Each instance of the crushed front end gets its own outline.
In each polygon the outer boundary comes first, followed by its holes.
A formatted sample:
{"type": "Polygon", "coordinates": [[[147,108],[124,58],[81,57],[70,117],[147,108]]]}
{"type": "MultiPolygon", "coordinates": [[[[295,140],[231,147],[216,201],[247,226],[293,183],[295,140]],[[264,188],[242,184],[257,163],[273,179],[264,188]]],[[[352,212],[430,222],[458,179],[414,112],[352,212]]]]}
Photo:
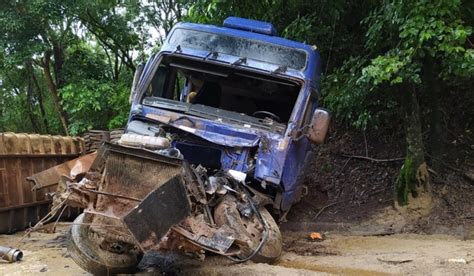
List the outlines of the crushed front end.
{"type": "Polygon", "coordinates": [[[55,202],[83,208],[85,212],[77,218],[71,230],[71,240],[69,248],[72,258],[82,267],[93,274],[130,272],[134,270],[144,254],[151,251],[176,251],[203,259],[206,251],[226,256],[238,262],[249,260],[269,262],[275,261],[281,254],[281,235],[275,222],[269,213],[260,204],[262,200],[257,193],[252,193],[239,178],[231,173],[220,171],[211,172],[200,166],[193,166],[181,158],[162,154],[166,147],[143,147],[146,136],[140,138],[135,135],[135,141],[142,141],[141,147],[126,145],[105,144],[101,147],[91,168],[81,179],[67,180],[62,183],[62,193],[57,193],[55,202]]]}

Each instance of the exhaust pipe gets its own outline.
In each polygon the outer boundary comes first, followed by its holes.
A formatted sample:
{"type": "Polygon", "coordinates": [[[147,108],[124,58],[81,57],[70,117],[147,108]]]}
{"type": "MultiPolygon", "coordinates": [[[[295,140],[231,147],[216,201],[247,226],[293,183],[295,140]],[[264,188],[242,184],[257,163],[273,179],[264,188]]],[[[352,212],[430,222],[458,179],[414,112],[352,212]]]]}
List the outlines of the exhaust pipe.
{"type": "Polygon", "coordinates": [[[11,263],[19,261],[22,259],[23,255],[22,251],[18,249],[7,247],[0,246],[0,258],[7,261],[11,263]]]}

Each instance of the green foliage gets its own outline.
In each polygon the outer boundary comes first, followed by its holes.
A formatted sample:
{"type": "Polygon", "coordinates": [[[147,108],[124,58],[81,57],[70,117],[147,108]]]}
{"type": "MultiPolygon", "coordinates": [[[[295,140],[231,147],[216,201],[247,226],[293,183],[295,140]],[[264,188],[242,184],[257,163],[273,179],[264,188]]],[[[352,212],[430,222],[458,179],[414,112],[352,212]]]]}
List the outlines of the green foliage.
{"type": "Polygon", "coordinates": [[[83,41],[73,44],[65,51],[66,59],[63,71],[67,82],[71,83],[80,82],[84,80],[91,79],[102,80],[107,81],[107,79],[111,79],[113,75],[112,69],[107,64],[107,57],[103,50],[99,48],[94,48],[89,44],[83,41]]]}
{"type": "Polygon", "coordinates": [[[8,0],[0,3],[0,41],[4,47],[0,52],[0,77],[3,81],[1,98],[3,106],[0,128],[7,130],[14,129],[16,124],[33,114],[33,119],[21,125],[22,131],[61,132],[61,126],[58,113],[47,84],[41,62],[46,53],[59,45],[64,61],[57,61],[53,55],[51,67],[54,80],[59,79],[58,87],[64,108],[71,122],[69,127],[72,133],[80,133],[90,128],[106,128],[121,127],[126,120],[128,111],[128,92],[137,59],[141,61],[147,57],[146,50],[161,45],[162,39],[151,41],[150,30],[166,34],[174,23],[181,20],[218,25],[228,16],[238,16],[272,22],[283,37],[316,45],[321,53],[323,68],[322,101],[340,122],[361,129],[376,128],[398,120],[400,102],[397,87],[406,84],[426,89],[425,75],[427,59],[435,60],[438,67],[435,73],[446,85],[467,88],[474,73],[474,51],[472,45],[472,30],[474,6],[470,1],[451,0],[429,1],[388,0],[382,1],[305,0],[221,1],[217,0],[177,1],[66,1],[40,0],[22,1],[8,0]],[[23,70],[28,63],[32,63],[33,70],[23,70]],[[40,109],[40,96],[42,97],[44,113],[40,109]],[[17,109],[4,108],[8,105],[22,107],[17,109]],[[32,76],[36,76],[37,86],[32,81],[32,76]]]}
{"type": "Polygon", "coordinates": [[[271,12],[275,11],[275,7],[279,7],[282,1],[278,0],[270,0],[254,1],[244,0],[240,1],[236,0],[225,1],[213,0],[196,0],[190,8],[186,20],[189,21],[208,24],[220,24],[229,16],[236,16],[250,18],[250,19],[267,20],[271,17],[271,12]]]}
{"type": "Polygon", "coordinates": [[[377,51],[381,50],[380,45],[384,45],[383,41],[391,42],[393,48],[374,58],[369,66],[362,71],[362,78],[375,86],[386,83],[393,85],[404,83],[411,83],[420,84],[423,80],[421,75],[426,59],[434,59],[440,61],[441,68],[438,75],[446,80],[454,75],[466,77],[473,76],[474,59],[473,50],[466,47],[467,38],[472,34],[472,28],[464,25],[460,17],[460,0],[449,0],[435,1],[425,0],[411,1],[399,0],[395,1],[389,1],[376,10],[374,14],[365,21],[370,26],[367,33],[367,41],[366,46],[377,51]]]}
{"type": "Polygon", "coordinates": [[[403,85],[411,85],[425,88],[424,72],[431,69],[427,67],[427,62],[434,59],[439,66],[435,78],[442,78],[448,85],[460,85],[462,81],[472,77],[474,63],[472,46],[468,46],[468,39],[472,32],[472,27],[464,25],[460,8],[461,1],[435,1],[423,0],[413,1],[395,0],[384,2],[368,14],[363,22],[368,28],[366,33],[365,50],[365,56],[346,60],[343,65],[335,70],[325,78],[323,85],[325,92],[324,102],[335,112],[337,118],[358,128],[364,129],[368,126],[376,127],[382,125],[387,120],[393,119],[399,113],[396,108],[399,101],[396,96],[386,93],[396,91],[396,87],[403,85]]]}
{"type": "Polygon", "coordinates": [[[286,26],[286,28],[282,31],[281,36],[297,41],[306,42],[309,38],[317,36],[316,31],[319,29],[315,26],[316,18],[316,14],[309,14],[302,16],[298,15],[296,19],[286,26]]]}
{"type": "Polygon", "coordinates": [[[371,88],[372,90],[376,89],[378,85],[384,84],[395,85],[407,82],[418,84],[421,82],[420,74],[421,68],[420,63],[412,60],[411,50],[403,51],[398,49],[394,49],[383,56],[379,56],[371,60],[371,64],[362,69],[362,75],[359,80],[359,82],[367,82],[372,84],[371,88]]]}
{"type": "Polygon", "coordinates": [[[372,86],[366,82],[360,80],[360,73],[368,61],[364,58],[349,58],[341,67],[334,71],[329,75],[323,78],[323,103],[336,117],[340,122],[355,128],[362,130],[366,130],[370,128],[378,128],[388,121],[396,122],[398,120],[393,111],[397,109],[398,104],[395,96],[388,88],[381,91],[373,91],[372,86]]]}
{"type": "Polygon", "coordinates": [[[141,14],[139,1],[132,1],[122,4],[115,1],[64,1],[40,0],[24,1],[8,0],[0,3],[0,42],[4,47],[0,51],[0,78],[3,84],[0,88],[0,131],[10,131],[62,133],[67,129],[73,134],[80,134],[90,128],[122,127],[126,121],[129,106],[127,101],[134,67],[131,51],[143,51],[142,34],[139,23],[141,14]]]}
{"type": "Polygon", "coordinates": [[[126,85],[113,83],[100,80],[93,80],[89,79],[76,83],[68,85],[61,89],[61,93],[63,101],[63,107],[67,110],[72,122],[69,127],[72,134],[75,135],[85,132],[93,128],[104,129],[120,127],[124,127],[129,109],[128,104],[128,100],[129,90],[126,85]]]}

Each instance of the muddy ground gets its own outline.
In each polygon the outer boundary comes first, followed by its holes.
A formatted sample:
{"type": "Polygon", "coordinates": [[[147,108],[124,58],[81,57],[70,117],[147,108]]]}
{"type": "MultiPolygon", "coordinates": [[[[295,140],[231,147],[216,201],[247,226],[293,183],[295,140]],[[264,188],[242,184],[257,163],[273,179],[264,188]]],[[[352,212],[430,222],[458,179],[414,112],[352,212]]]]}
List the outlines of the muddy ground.
{"type": "MultiPolygon", "coordinates": [[[[369,236],[344,234],[339,231],[330,231],[325,233],[325,240],[321,242],[308,241],[308,232],[284,232],[285,252],[278,263],[271,265],[250,263],[234,264],[226,259],[215,256],[210,256],[203,262],[192,259],[188,259],[173,263],[158,256],[148,256],[141,265],[143,274],[158,275],[162,273],[160,266],[166,271],[166,275],[314,275],[334,274],[357,275],[414,274],[455,275],[468,275],[474,272],[474,240],[463,240],[458,237],[443,235],[397,234],[386,236],[369,236]]],[[[24,234],[23,232],[12,235],[0,235],[0,245],[16,246],[23,250],[24,258],[21,262],[9,264],[4,262],[0,262],[0,275],[79,275],[86,274],[67,254],[65,237],[68,227],[60,226],[54,234],[36,232],[20,241],[24,234]]]]}

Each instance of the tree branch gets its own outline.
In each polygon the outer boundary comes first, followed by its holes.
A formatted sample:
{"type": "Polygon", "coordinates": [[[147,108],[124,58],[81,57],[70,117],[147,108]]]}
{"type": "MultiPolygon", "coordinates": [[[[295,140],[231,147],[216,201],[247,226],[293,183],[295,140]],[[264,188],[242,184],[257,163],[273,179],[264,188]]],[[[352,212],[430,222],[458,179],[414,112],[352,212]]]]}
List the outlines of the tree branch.
{"type": "MultiPolygon", "coordinates": [[[[110,38],[114,43],[116,50],[121,52],[122,54],[122,59],[127,66],[134,71],[135,71],[135,67],[133,63],[133,59],[128,55],[128,50],[124,49],[120,43],[115,39],[113,35],[111,35],[107,29],[90,13],[89,9],[86,9],[86,14],[90,20],[84,20],[84,21],[89,23],[102,31],[106,37],[110,38]]],[[[90,28],[86,26],[88,29],[90,31],[95,35],[101,40],[103,41],[103,39],[100,39],[98,34],[96,33],[98,32],[92,32],[91,28],[90,28]]]]}
{"type": "Polygon", "coordinates": [[[351,155],[343,154],[339,154],[343,157],[358,159],[371,161],[374,162],[392,162],[405,160],[405,157],[396,158],[386,159],[378,159],[365,156],[351,155]]]}

